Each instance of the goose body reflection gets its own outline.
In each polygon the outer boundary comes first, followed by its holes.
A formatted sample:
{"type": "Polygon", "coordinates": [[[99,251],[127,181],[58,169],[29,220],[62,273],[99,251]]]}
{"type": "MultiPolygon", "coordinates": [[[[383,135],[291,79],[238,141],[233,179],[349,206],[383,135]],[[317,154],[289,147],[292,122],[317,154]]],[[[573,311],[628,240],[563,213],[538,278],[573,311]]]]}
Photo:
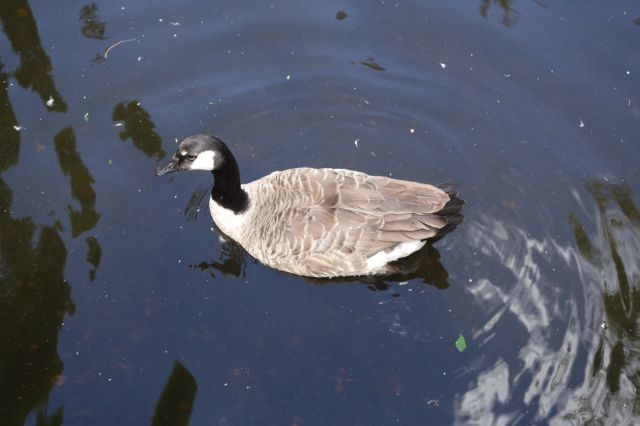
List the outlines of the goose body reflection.
{"type": "Polygon", "coordinates": [[[170,162],[156,171],[158,176],[177,171],[204,170],[213,172],[214,180],[209,206],[214,221],[220,230],[239,243],[252,256],[272,268],[302,276],[323,278],[394,274],[398,272],[393,263],[418,251],[430,240],[439,238],[461,223],[463,202],[455,192],[447,192],[433,185],[369,175],[360,172],[342,169],[330,169],[298,168],[274,172],[253,182],[241,185],[238,164],[225,143],[213,135],[193,135],[182,141],[170,162]]]}

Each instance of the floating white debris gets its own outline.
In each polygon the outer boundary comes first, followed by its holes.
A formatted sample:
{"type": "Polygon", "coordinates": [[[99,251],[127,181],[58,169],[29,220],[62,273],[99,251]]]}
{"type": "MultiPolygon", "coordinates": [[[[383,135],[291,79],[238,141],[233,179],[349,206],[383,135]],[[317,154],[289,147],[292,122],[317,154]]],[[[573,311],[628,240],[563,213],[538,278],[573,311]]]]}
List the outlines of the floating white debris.
{"type": "Polygon", "coordinates": [[[23,129],[23,127],[22,126],[14,125],[13,128],[15,131],[19,131],[23,129]]]}
{"type": "Polygon", "coordinates": [[[581,118],[579,118],[579,126],[580,128],[584,128],[585,126],[585,125],[581,118]]]}
{"type": "Polygon", "coordinates": [[[181,24],[182,23],[175,21],[170,22],[170,25],[173,26],[180,26],[181,24]]]}
{"type": "Polygon", "coordinates": [[[159,22],[163,22],[163,18],[159,18],[158,21],[159,22]]]}
{"type": "Polygon", "coordinates": [[[89,121],[89,114],[87,111],[83,116],[83,118],[85,122],[85,123],[89,121]]]}
{"type": "Polygon", "coordinates": [[[626,75],[630,75],[630,71],[628,69],[626,72],[626,75]]]}
{"type": "Polygon", "coordinates": [[[289,76],[288,74],[286,77],[286,80],[290,80],[291,78],[290,74],[289,76]]]}
{"type": "Polygon", "coordinates": [[[411,134],[415,133],[415,129],[414,128],[410,128],[409,131],[411,134]]]}
{"type": "Polygon", "coordinates": [[[607,323],[606,322],[602,322],[600,325],[600,326],[602,329],[606,329],[607,325],[607,323]]]}
{"type": "Polygon", "coordinates": [[[138,63],[139,62],[141,61],[143,57],[141,56],[140,55],[137,59],[138,63]]]}
{"type": "Polygon", "coordinates": [[[408,281],[401,281],[403,282],[399,282],[398,285],[401,286],[407,285],[410,282],[408,281]]]}
{"type": "Polygon", "coordinates": [[[121,127],[125,124],[121,122],[118,122],[113,125],[115,127],[121,127]]]}
{"type": "Polygon", "coordinates": [[[510,78],[511,76],[511,74],[504,74],[502,75],[506,78],[510,78]]]}
{"type": "Polygon", "coordinates": [[[358,138],[354,140],[354,143],[356,147],[358,147],[358,143],[360,139],[358,138]]]}
{"type": "Polygon", "coordinates": [[[447,65],[444,63],[440,62],[439,65],[440,65],[442,69],[446,69],[447,65]]]}
{"type": "Polygon", "coordinates": [[[49,107],[53,107],[55,102],[53,97],[51,95],[47,101],[46,100],[46,105],[49,107]]]}

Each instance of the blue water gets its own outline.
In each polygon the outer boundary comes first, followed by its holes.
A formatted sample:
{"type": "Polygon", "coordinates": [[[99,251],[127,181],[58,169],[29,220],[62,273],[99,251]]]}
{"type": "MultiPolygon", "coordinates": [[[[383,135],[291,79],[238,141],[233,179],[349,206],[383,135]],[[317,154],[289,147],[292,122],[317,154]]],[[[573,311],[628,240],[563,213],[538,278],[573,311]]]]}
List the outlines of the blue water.
{"type": "Polygon", "coordinates": [[[192,1],[97,3],[3,0],[0,11],[0,425],[205,425],[634,424],[640,413],[640,333],[638,329],[640,301],[640,95],[640,8],[635,1],[566,3],[546,1],[402,2],[192,1]],[[348,168],[385,176],[454,186],[466,201],[464,223],[422,256],[423,276],[383,282],[315,282],[274,271],[256,262],[236,245],[219,240],[206,205],[211,176],[200,172],[155,178],[155,167],[168,159],[179,140],[193,133],[214,133],[229,143],[246,183],[271,172],[299,166],[348,168]],[[454,344],[461,334],[467,343],[462,353],[454,344]]]}

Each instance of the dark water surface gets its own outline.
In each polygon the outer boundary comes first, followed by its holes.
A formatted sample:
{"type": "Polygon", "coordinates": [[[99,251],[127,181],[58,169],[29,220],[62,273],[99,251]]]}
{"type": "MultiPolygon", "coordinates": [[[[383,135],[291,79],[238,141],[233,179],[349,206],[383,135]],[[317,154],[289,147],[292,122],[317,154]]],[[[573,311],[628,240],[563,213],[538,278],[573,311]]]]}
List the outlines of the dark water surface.
{"type": "Polygon", "coordinates": [[[443,2],[373,0],[369,2],[227,1],[65,2],[2,0],[0,47],[0,425],[213,425],[634,424],[640,414],[640,3],[636,2],[489,1],[443,2]],[[301,166],[348,168],[405,179],[454,184],[467,201],[465,223],[423,255],[424,278],[378,283],[315,283],[268,269],[216,237],[206,205],[211,176],[202,172],[155,178],[154,168],[175,150],[175,140],[197,132],[212,132],[226,140],[236,155],[246,182],[275,170],[301,166]],[[453,343],[462,334],[468,346],[461,353],[453,343]]]}

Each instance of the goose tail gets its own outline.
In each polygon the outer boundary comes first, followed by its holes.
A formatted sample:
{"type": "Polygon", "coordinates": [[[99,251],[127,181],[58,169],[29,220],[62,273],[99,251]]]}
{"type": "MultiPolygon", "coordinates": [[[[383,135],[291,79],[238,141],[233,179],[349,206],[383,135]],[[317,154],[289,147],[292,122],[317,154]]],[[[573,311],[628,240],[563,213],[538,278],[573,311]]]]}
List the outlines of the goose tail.
{"type": "Polygon", "coordinates": [[[464,200],[458,197],[458,193],[455,191],[446,191],[446,192],[450,199],[443,207],[442,209],[435,213],[435,214],[444,218],[447,220],[447,224],[439,231],[437,235],[429,241],[434,242],[438,240],[448,233],[454,230],[457,226],[463,222],[464,217],[462,213],[464,205],[464,200]]]}

